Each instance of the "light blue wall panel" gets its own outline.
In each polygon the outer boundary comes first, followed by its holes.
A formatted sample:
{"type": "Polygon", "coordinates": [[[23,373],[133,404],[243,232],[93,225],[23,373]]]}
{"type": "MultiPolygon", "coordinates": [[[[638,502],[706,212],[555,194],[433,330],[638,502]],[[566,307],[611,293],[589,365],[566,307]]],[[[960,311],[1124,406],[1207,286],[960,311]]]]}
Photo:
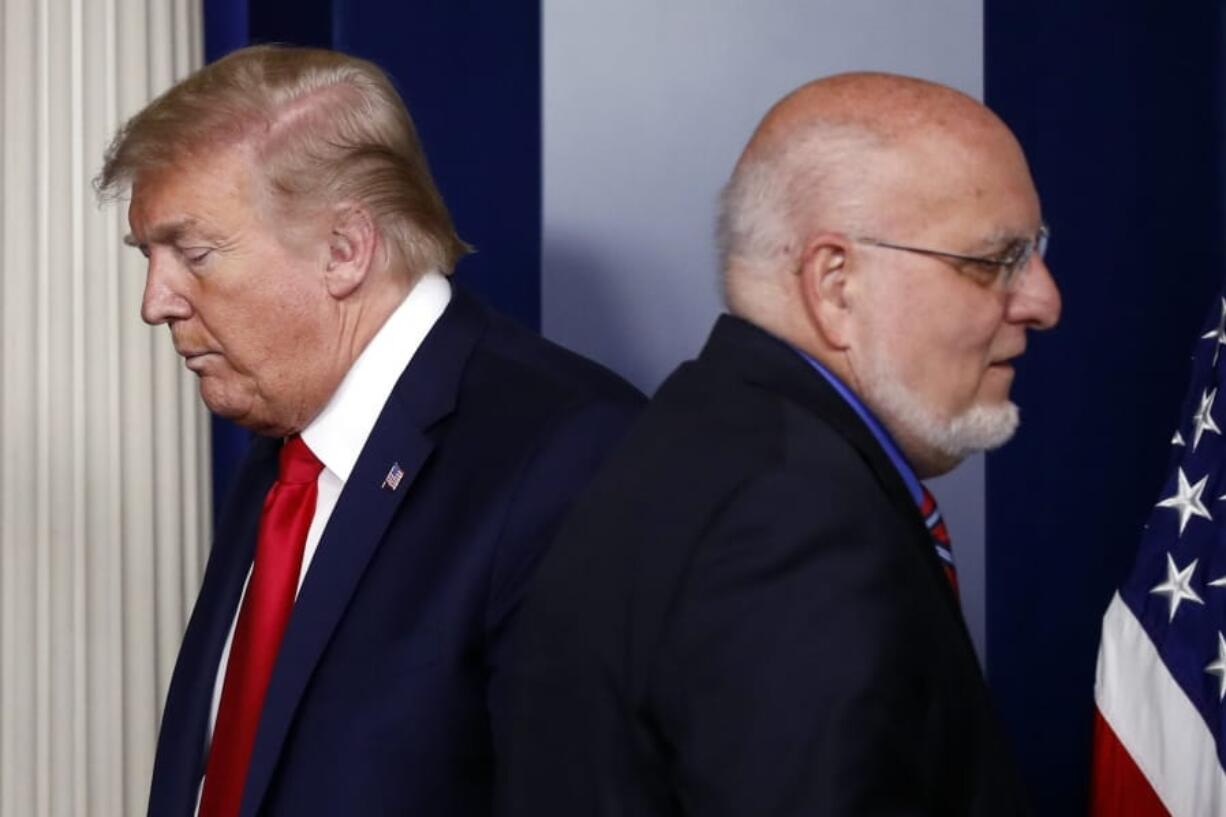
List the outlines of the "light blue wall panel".
{"type": "MultiPolygon", "coordinates": [[[[652,390],[678,362],[695,354],[720,308],[713,231],[716,196],[748,136],[768,106],[792,88],[817,76],[854,69],[886,70],[930,78],[983,97],[983,14],[981,0],[768,0],[543,0],[543,196],[542,329],[547,335],[618,370],[646,390],[652,390]]],[[[980,457],[933,485],[954,534],[967,619],[982,656],[984,644],[984,467],[980,457]]]]}

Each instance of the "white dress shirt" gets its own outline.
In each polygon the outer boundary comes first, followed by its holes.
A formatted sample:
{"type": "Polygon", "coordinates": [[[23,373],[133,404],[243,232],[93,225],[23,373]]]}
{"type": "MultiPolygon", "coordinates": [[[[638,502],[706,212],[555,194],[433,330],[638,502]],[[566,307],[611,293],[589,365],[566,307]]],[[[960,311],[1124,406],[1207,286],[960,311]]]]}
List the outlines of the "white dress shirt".
{"type": "MultiPolygon", "coordinates": [[[[339,496],[393,388],[428,333],[443,313],[451,298],[450,284],[441,273],[432,270],[423,276],[363,350],[321,412],[301,433],[302,439],[324,466],[319,476],[316,508],[306,539],[298,585],[300,589],[339,496]]],[[[242,603],[241,598],[221,658],[215,680],[206,744],[210,743],[220,701],[235,626],[242,603]]]]}

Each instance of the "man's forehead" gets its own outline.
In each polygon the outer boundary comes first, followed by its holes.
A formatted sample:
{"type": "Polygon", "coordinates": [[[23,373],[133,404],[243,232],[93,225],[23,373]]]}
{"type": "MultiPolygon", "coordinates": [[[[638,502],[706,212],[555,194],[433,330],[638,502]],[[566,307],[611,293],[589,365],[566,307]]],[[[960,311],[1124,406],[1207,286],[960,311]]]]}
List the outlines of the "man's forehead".
{"type": "Polygon", "coordinates": [[[883,212],[894,212],[922,222],[938,219],[952,213],[981,222],[984,240],[1014,238],[1020,233],[1035,229],[1040,215],[1037,194],[1021,149],[1007,132],[981,141],[969,141],[938,132],[905,139],[876,154],[872,165],[865,168],[865,184],[879,187],[879,204],[883,212]]]}
{"type": "Polygon", "coordinates": [[[134,232],[149,233],[143,239],[147,241],[172,240],[190,234],[204,234],[218,231],[227,220],[249,209],[252,172],[248,164],[233,156],[212,156],[189,159],[139,174],[133,181],[129,213],[129,222],[134,232]]]}

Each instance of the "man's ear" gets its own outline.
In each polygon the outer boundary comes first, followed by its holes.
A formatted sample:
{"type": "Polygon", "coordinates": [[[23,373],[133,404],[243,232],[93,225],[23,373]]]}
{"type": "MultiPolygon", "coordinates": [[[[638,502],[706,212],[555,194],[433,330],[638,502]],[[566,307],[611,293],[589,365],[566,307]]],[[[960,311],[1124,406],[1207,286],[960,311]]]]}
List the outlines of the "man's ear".
{"type": "Polygon", "coordinates": [[[828,346],[842,351],[848,347],[854,284],[852,277],[852,241],[845,236],[835,233],[823,233],[813,237],[806,245],[799,274],[801,294],[809,319],[828,346]]]}
{"type": "Polygon", "coordinates": [[[337,300],[342,300],[354,292],[365,280],[373,265],[379,240],[379,234],[369,210],[365,206],[348,200],[335,206],[330,213],[331,222],[328,238],[328,258],[325,274],[325,284],[330,295],[337,300]]]}

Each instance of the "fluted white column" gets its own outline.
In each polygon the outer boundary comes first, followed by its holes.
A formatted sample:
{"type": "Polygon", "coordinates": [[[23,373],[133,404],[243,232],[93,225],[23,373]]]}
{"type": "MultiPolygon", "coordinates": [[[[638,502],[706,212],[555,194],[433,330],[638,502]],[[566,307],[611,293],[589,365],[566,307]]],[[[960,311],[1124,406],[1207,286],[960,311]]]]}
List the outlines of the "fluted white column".
{"type": "Polygon", "coordinates": [[[144,812],[158,719],[178,644],[198,584],[208,541],[210,516],[208,423],[194,387],[164,335],[139,323],[138,309],[143,280],[142,259],[119,241],[127,226],[124,206],[97,207],[90,184],[110,137],[125,118],[202,61],[200,0],[0,0],[0,191],[0,616],[0,814],[16,817],[120,817],[144,812]]]}

